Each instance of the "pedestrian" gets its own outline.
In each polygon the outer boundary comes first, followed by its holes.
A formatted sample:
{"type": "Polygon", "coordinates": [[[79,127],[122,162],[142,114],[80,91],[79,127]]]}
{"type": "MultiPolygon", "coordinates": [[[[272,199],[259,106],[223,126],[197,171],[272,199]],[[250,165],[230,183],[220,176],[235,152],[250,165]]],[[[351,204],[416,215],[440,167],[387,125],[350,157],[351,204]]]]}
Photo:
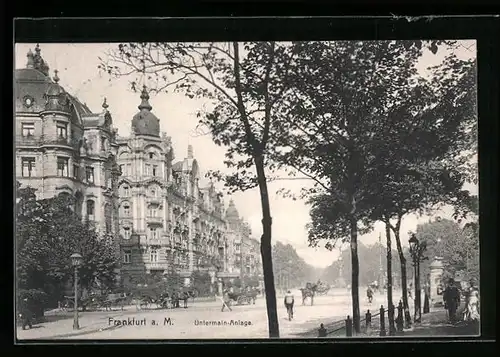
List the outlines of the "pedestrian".
{"type": "Polygon", "coordinates": [[[366,294],[367,292],[367,298],[369,303],[372,303],[373,297],[373,291],[371,287],[369,286],[368,286],[367,290],[366,294]]]}
{"type": "Polygon", "coordinates": [[[455,285],[455,282],[453,278],[449,278],[448,285],[445,290],[443,294],[444,307],[448,312],[448,316],[449,320],[452,324],[456,322],[456,315],[457,309],[460,304],[460,293],[458,289],[455,285]]]}
{"type": "Polygon", "coordinates": [[[475,285],[475,283],[472,279],[470,282],[470,286],[467,293],[466,302],[466,306],[463,319],[465,321],[471,321],[475,322],[479,321],[480,316],[479,313],[479,292],[475,285]]]}
{"type": "Polygon", "coordinates": [[[286,308],[288,314],[289,320],[293,319],[293,311],[294,301],[294,297],[290,290],[288,290],[284,298],[284,304],[286,308]]]}
{"type": "Polygon", "coordinates": [[[321,322],[320,327],[318,330],[318,337],[325,337],[327,336],[327,332],[326,327],[325,329],[323,322],[322,324],[321,322]]]}
{"type": "Polygon", "coordinates": [[[28,298],[23,298],[21,302],[19,308],[19,317],[21,321],[23,330],[26,330],[26,327],[32,328],[32,321],[33,313],[31,308],[29,302],[28,298]]]}
{"type": "Polygon", "coordinates": [[[231,299],[228,291],[226,290],[224,290],[222,298],[222,306],[221,311],[223,312],[226,306],[229,310],[230,311],[232,311],[231,306],[230,308],[231,303],[231,299]]]}

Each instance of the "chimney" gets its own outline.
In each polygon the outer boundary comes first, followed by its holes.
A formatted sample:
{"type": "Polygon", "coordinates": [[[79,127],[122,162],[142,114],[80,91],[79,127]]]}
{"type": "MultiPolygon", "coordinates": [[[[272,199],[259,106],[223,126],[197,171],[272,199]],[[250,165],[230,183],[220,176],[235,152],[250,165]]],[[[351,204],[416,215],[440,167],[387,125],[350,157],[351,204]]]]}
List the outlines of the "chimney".
{"type": "Polygon", "coordinates": [[[188,145],[188,159],[193,159],[193,149],[192,145],[188,145]]]}

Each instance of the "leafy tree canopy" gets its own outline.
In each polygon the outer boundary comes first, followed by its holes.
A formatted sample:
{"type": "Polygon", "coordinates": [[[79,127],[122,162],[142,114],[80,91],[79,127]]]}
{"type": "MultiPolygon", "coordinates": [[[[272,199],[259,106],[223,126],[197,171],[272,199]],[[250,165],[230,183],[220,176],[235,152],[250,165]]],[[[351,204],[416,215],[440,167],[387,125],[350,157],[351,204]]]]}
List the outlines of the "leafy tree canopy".
{"type": "Polygon", "coordinates": [[[442,257],[447,273],[451,276],[458,275],[479,278],[479,235],[474,225],[468,225],[463,228],[456,222],[446,219],[437,220],[418,225],[415,233],[418,239],[422,242],[426,242],[427,246],[426,255],[429,259],[421,263],[421,271],[422,277],[429,273],[429,266],[437,255],[442,257]]]}
{"type": "Polygon", "coordinates": [[[116,253],[112,241],[99,236],[97,232],[73,212],[74,199],[68,195],[61,195],[50,199],[36,200],[35,190],[29,187],[23,188],[19,187],[17,191],[16,216],[16,276],[19,289],[39,289],[55,299],[60,299],[65,290],[65,286],[73,280],[73,269],[70,258],[73,253],[78,252],[83,256],[83,262],[79,270],[79,282],[86,289],[91,289],[97,287],[113,286],[115,282],[115,270],[117,266],[116,253]]]}

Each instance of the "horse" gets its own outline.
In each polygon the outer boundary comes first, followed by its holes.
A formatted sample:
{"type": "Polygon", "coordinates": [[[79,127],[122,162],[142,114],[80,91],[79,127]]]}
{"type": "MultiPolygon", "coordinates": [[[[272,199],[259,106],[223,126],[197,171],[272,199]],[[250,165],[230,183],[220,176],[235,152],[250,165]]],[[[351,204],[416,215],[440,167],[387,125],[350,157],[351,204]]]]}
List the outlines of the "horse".
{"type": "Polygon", "coordinates": [[[317,285],[315,284],[307,283],[305,288],[301,288],[300,290],[302,295],[302,305],[305,305],[305,300],[309,297],[311,300],[311,306],[312,306],[314,301],[314,297],[316,292],[317,285]]]}

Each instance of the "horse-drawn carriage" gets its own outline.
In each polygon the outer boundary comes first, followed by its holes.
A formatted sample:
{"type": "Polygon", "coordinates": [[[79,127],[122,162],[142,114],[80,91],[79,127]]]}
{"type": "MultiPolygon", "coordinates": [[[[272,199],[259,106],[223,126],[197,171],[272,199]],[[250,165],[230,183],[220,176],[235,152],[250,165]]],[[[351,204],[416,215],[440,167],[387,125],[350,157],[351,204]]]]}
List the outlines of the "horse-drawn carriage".
{"type": "MultiPolygon", "coordinates": [[[[83,310],[81,311],[98,310],[103,309],[107,311],[113,310],[113,308],[117,308],[123,310],[125,306],[131,303],[131,295],[124,293],[91,293],[86,296],[82,297],[78,297],[77,302],[77,306],[83,310]]],[[[65,295],[63,300],[60,304],[60,308],[64,311],[65,310],[74,309],[74,296],[69,296],[65,295]]]]}
{"type": "Polygon", "coordinates": [[[314,296],[319,295],[326,295],[330,289],[330,285],[323,283],[319,279],[317,283],[309,283],[311,282],[306,283],[306,287],[300,289],[302,296],[302,305],[304,305],[307,298],[310,298],[312,306],[314,301],[314,296]]]}
{"type": "Polygon", "coordinates": [[[255,304],[255,302],[259,293],[259,291],[254,289],[249,289],[247,290],[242,290],[238,292],[230,292],[229,291],[228,296],[231,301],[235,301],[237,305],[250,304],[255,304]]]}
{"type": "Polygon", "coordinates": [[[327,295],[331,287],[330,286],[330,285],[320,281],[318,281],[318,282],[316,285],[316,294],[319,295],[327,295]]]}
{"type": "Polygon", "coordinates": [[[137,310],[144,309],[149,309],[153,308],[162,309],[180,308],[180,301],[183,301],[183,307],[188,308],[188,301],[190,298],[194,299],[197,295],[196,291],[188,289],[180,289],[180,291],[175,290],[169,292],[164,290],[159,292],[157,289],[144,289],[139,289],[133,293],[134,298],[137,310]]]}

